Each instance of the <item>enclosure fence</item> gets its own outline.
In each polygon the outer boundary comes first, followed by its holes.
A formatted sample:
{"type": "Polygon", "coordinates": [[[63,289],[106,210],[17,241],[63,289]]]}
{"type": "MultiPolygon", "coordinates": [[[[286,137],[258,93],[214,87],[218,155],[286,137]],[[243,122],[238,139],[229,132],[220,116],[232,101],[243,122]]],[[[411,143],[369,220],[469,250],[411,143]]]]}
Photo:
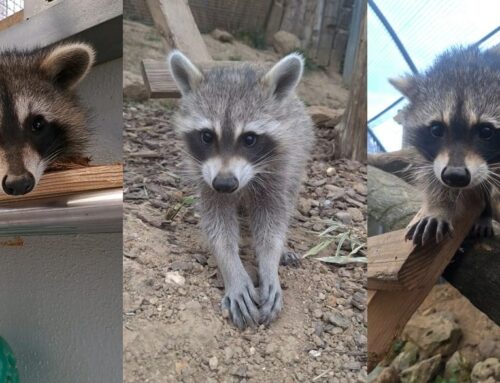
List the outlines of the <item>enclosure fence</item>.
{"type": "Polygon", "coordinates": [[[24,0],[0,0],[0,20],[2,20],[24,9],[24,0]]]}

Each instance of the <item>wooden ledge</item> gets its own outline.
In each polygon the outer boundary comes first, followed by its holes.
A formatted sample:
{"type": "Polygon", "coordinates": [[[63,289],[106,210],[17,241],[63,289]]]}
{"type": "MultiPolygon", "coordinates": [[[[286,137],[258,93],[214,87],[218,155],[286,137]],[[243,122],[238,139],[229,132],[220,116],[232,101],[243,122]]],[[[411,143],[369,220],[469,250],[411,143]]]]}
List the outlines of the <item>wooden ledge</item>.
{"type": "Polygon", "coordinates": [[[82,192],[118,188],[122,188],[123,184],[123,164],[115,164],[113,165],[104,165],[80,167],[69,170],[52,171],[44,174],[34,191],[22,196],[11,196],[4,194],[0,194],[0,206],[7,206],[11,203],[15,202],[30,201],[43,198],[50,198],[82,192]]]}
{"type": "Polygon", "coordinates": [[[23,21],[24,19],[24,11],[22,10],[11,15],[0,21],[0,31],[4,30],[14,25],[23,21]]]}
{"type": "MultiPolygon", "coordinates": [[[[453,221],[455,230],[453,238],[448,238],[438,245],[431,245],[416,248],[404,239],[405,230],[400,230],[368,238],[368,286],[369,290],[368,299],[368,316],[370,325],[368,331],[368,367],[370,371],[385,356],[393,342],[399,335],[408,321],[426,297],[445,269],[460,246],[483,209],[481,200],[471,198],[467,211],[459,212],[453,221]]],[[[420,213],[414,218],[418,219],[420,213]]]]}

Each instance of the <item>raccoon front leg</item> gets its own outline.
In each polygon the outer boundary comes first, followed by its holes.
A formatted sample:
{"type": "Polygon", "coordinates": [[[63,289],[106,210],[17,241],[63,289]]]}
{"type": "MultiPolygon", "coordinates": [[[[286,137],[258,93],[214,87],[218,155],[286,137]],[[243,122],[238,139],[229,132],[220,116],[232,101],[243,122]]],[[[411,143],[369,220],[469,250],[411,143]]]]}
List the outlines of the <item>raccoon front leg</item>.
{"type": "Polygon", "coordinates": [[[243,329],[248,326],[255,326],[259,323],[258,296],[251,279],[244,267],[239,256],[239,226],[236,205],[220,198],[212,203],[204,199],[205,203],[202,204],[201,225],[208,239],[223,279],[225,288],[225,293],[221,303],[222,309],[228,310],[230,319],[238,328],[243,329]]]}
{"type": "Polygon", "coordinates": [[[285,249],[285,245],[286,233],[288,225],[288,215],[284,206],[280,208],[278,203],[271,206],[260,206],[251,213],[251,221],[255,252],[257,256],[259,272],[260,319],[260,323],[267,324],[276,319],[282,308],[283,302],[282,292],[278,272],[279,264],[285,249]]]}
{"type": "Polygon", "coordinates": [[[424,217],[410,227],[407,232],[405,238],[407,240],[412,240],[415,245],[424,245],[429,242],[434,241],[436,244],[442,241],[446,235],[452,236],[454,230],[452,224],[452,214],[454,210],[450,202],[441,200],[435,200],[431,201],[427,201],[424,205],[424,217]]]}

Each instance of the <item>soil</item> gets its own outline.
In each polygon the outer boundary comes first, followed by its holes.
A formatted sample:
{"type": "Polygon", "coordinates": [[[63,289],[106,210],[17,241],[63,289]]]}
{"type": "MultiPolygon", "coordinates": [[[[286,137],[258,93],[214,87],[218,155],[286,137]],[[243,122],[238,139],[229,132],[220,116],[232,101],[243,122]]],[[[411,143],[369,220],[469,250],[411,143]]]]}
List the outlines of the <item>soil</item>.
{"type": "MultiPolygon", "coordinates": [[[[338,266],[324,263],[312,257],[304,258],[300,267],[280,267],[280,277],[284,293],[284,308],[278,320],[269,326],[239,331],[223,317],[220,306],[223,290],[213,258],[202,243],[194,199],[194,191],[182,181],[182,146],[171,125],[171,117],[176,108],[175,101],[125,101],[124,109],[126,173],[125,178],[124,239],[124,381],[129,382],[336,382],[364,382],[366,378],[366,316],[365,265],[338,266]]],[[[308,166],[306,179],[300,196],[299,207],[292,221],[287,245],[300,256],[320,242],[318,234],[327,228],[333,217],[341,217],[355,236],[366,238],[366,165],[352,161],[332,159],[325,154],[333,137],[333,128],[319,128],[315,131],[318,138],[317,150],[308,166]]],[[[348,92],[339,85],[339,79],[329,79],[330,86],[325,80],[317,90],[316,83],[303,91],[321,99],[321,104],[343,109],[348,92]]],[[[133,75],[139,59],[149,57],[141,47],[142,38],[127,38],[125,45],[125,69],[133,75]]],[[[151,34],[150,28],[126,21],[125,36],[130,36],[129,29],[151,34]]],[[[318,256],[333,255],[337,249],[334,244],[320,252],[318,256]]],[[[327,75],[319,71],[312,76],[320,78],[327,75]]],[[[255,57],[265,53],[254,51],[255,57]]],[[[216,50],[207,42],[212,53],[216,50]]]]}

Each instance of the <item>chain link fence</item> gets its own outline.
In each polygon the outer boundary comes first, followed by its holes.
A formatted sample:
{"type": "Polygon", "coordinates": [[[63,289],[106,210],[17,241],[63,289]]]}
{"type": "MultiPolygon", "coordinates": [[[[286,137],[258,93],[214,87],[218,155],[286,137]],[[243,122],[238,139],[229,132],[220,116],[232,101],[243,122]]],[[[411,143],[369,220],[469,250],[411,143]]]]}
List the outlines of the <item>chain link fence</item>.
{"type": "Polygon", "coordinates": [[[21,11],[24,7],[24,0],[0,0],[0,20],[2,20],[12,15],[17,12],[21,11]]]}

